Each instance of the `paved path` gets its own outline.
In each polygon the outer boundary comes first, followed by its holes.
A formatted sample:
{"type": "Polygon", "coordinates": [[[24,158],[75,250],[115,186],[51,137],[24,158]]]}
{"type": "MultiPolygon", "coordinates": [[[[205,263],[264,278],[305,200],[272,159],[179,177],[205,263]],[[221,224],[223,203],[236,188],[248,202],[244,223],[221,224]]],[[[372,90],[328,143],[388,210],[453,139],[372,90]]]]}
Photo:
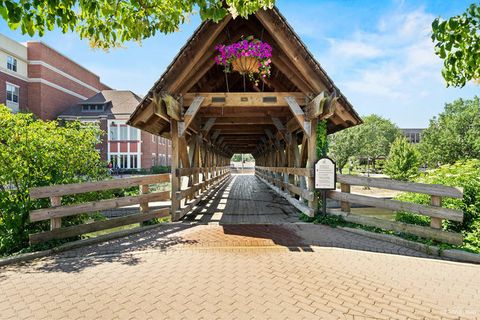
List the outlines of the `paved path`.
{"type": "Polygon", "coordinates": [[[0,269],[0,319],[11,319],[214,319],[439,319],[480,318],[480,266],[450,262],[431,258],[411,250],[326,226],[300,224],[278,225],[202,225],[180,223],[161,226],[143,233],[71,251],[46,259],[0,269]]]}
{"type": "Polygon", "coordinates": [[[298,222],[299,211],[288,203],[285,199],[273,191],[264,183],[259,179],[253,175],[232,175],[232,178],[216,192],[199,203],[197,207],[184,220],[205,223],[232,224],[273,224],[293,222],[298,222]]]}

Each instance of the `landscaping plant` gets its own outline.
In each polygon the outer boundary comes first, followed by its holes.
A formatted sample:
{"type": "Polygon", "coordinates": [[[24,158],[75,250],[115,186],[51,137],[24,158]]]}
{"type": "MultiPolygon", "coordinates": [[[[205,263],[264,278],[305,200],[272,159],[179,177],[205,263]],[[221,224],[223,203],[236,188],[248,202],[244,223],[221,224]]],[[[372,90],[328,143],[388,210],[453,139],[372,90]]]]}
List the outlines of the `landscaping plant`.
{"type": "MultiPolygon", "coordinates": [[[[107,174],[106,165],[101,161],[99,152],[95,149],[100,131],[96,126],[72,122],[61,127],[55,120],[47,122],[35,119],[33,115],[24,113],[12,114],[6,106],[0,104],[0,256],[16,252],[28,246],[28,234],[49,229],[49,222],[29,223],[29,214],[31,210],[49,206],[49,199],[33,200],[29,199],[29,190],[34,187],[96,180],[106,178],[107,174]]],[[[63,197],[62,204],[95,200],[107,196],[103,193],[92,193],[71,197],[63,197]]],[[[81,223],[90,218],[87,214],[61,220],[63,226],[81,223]]]]}
{"type": "Polygon", "coordinates": [[[398,137],[393,143],[391,147],[390,152],[384,166],[384,172],[391,178],[397,180],[406,181],[410,180],[417,175],[420,164],[418,151],[416,149],[413,145],[409,143],[405,137],[398,137]]]}

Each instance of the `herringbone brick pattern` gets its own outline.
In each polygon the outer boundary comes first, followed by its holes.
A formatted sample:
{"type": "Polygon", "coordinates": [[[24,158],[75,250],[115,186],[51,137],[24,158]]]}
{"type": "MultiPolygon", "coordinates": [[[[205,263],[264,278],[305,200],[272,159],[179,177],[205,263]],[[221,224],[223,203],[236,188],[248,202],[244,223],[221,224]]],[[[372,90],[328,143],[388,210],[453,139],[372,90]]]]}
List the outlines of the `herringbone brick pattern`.
{"type": "Polygon", "coordinates": [[[179,224],[77,250],[23,265],[11,266],[0,271],[0,286],[2,293],[0,319],[238,319],[480,319],[480,266],[394,254],[390,253],[413,253],[395,246],[327,227],[306,225],[274,226],[191,226],[179,224]],[[357,250],[361,245],[379,252],[357,250]],[[308,245],[313,241],[317,246],[308,245]]]}

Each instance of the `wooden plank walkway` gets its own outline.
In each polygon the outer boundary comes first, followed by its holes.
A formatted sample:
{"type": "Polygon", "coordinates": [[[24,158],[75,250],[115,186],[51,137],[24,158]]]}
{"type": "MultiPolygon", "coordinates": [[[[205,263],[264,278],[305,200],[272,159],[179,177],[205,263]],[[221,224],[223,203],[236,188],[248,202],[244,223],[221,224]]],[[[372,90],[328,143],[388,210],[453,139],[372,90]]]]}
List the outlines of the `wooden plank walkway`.
{"type": "Polygon", "coordinates": [[[253,175],[232,175],[229,181],[224,184],[219,190],[199,203],[183,220],[189,222],[228,224],[276,224],[298,222],[299,211],[291,205],[283,198],[270,189],[268,186],[253,175]]]}

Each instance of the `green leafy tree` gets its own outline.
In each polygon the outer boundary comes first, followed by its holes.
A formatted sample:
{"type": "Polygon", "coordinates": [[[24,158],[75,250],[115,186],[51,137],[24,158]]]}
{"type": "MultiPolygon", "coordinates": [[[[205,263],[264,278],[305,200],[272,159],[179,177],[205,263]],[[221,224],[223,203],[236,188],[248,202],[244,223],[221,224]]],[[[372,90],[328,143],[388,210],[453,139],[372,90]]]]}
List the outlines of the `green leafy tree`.
{"type": "Polygon", "coordinates": [[[391,147],[390,152],[385,164],[384,168],[384,172],[392,178],[392,179],[406,181],[410,180],[418,174],[418,169],[420,165],[419,156],[418,152],[414,146],[409,143],[405,137],[398,137],[393,143],[391,147]]]}
{"type": "MultiPolygon", "coordinates": [[[[105,164],[101,162],[99,153],[95,149],[100,131],[96,126],[86,126],[76,122],[60,126],[56,121],[46,122],[39,120],[35,120],[32,114],[12,114],[4,105],[0,105],[0,255],[15,252],[28,246],[28,234],[48,228],[48,222],[38,223],[30,223],[28,218],[30,210],[48,206],[48,199],[33,201],[29,199],[29,189],[38,186],[79,182],[104,178],[106,174],[105,164]]],[[[98,198],[100,194],[91,195],[86,194],[76,198],[63,197],[62,204],[98,198]]],[[[69,219],[62,219],[62,223],[66,226],[84,221],[85,216],[79,216],[69,219]]]]}
{"type": "Polygon", "coordinates": [[[83,38],[89,39],[91,46],[106,49],[118,46],[127,41],[140,41],[153,36],[158,32],[169,33],[177,31],[182,24],[197,10],[204,21],[208,19],[218,22],[230,12],[233,16],[247,17],[261,8],[273,7],[275,0],[173,0],[145,0],[141,1],[131,0],[108,0],[100,1],[78,0],[24,0],[20,1],[12,0],[0,0],[0,16],[7,21],[10,28],[15,29],[20,28],[21,32],[32,36],[36,34],[42,36],[46,30],[53,30],[56,26],[65,33],[69,31],[75,31],[83,38]]]}
{"type": "Polygon", "coordinates": [[[458,86],[463,87],[469,80],[480,80],[480,7],[478,3],[474,3],[463,13],[445,20],[440,18],[435,19],[432,24],[432,39],[435,44],[435,52],[440,58],[444,60],[444,66],[442,74],[448,85],[458,86]]]}
{"type": "Polygon", "coordinates": [[[478,96],[470,100],[459,99],[445,105],[444,111],[430,121],[429,127],[422,132],[422,139],[419,148],[423,161],[427,163],[430,167],[434,167],[444,164],[452,164],[458,160],[480,158],[480,100],[478,96]]]}
{"type": "MultiPolygon", "coordinates": [[[[243,154],[243,160],[247,162],[251,162],[255,160],[251,154],[243,154]]],[[[242,161],[242,154],[234,154],[231,159],[231,161],[238,162],[242,161]]]]}
{"type": "Polygon", "coordinates": [[[397,126],[389,120],[374,114],[363,118],[364,124],[338,132],[330,137],[329,149],[331,156],[337,163],[337,168],[341,171],[351,157],[360,158],[370,158],[373,163],[380,157],[387,156],[390,151],[390,147],[394,140],[401,134],[397,126]]]}

